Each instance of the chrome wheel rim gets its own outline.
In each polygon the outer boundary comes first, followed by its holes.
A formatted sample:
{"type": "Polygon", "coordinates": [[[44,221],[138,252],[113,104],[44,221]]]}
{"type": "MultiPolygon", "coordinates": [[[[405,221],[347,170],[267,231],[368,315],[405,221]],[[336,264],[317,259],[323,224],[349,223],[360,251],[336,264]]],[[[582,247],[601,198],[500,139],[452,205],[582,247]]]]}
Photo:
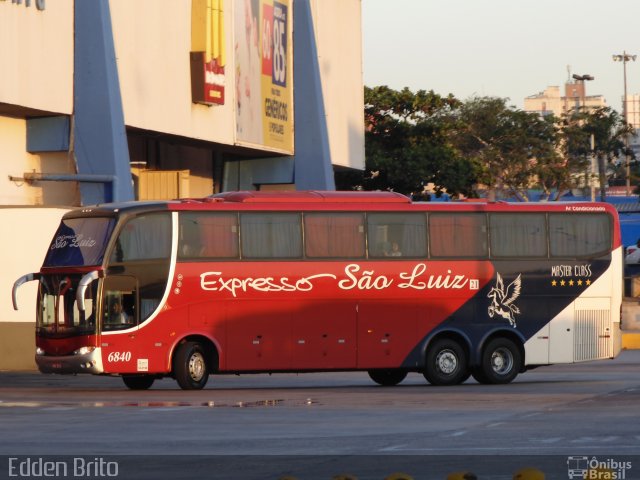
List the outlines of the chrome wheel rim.
{"type": "Polygon", "coordinates": [[[189,360],[188,367],[190,377],[193,381],[197,382],[201,381],[205,374],[206,370],[206,366],[205,361],[203,356],[200,352],[196,352],[191,355],[189,360]]]}
{"type": "Polygon", "coordinates": [[[512,369],[514,364],[514,360],[511,351],[505,348],[500,348],[495,350],[492,354],[491,359],[491,366],[493,371],[498,374],[503,375],[509,373],[512,369]]]}
{"type": "Polygon", "coordinates": [[[458,367],[458,359],[455,353],[451,350],[447,350],[440,351],[436,358],[436,364],[439,371],[446,375],[450,375],[456,371],[458,367]]]}

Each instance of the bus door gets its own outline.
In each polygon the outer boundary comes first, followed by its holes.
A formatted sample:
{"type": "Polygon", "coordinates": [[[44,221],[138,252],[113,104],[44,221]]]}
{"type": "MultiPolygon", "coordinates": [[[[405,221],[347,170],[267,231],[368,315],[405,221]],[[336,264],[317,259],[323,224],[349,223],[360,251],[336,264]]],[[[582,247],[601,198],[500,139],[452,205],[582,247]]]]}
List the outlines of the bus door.
{"type": "Polygon", "coordinates": [[[109,275],[103,281],[102,304],[101,342],[103,362],[105,373],[131,373],[145,371],[144,365],[140,365],[139,355],[143,349],[138,339],[139,310],[138,291],[137,281],[135,277],[123,275],[109,275]]]}
{"type": "Polygon", "coordinates": [[[574,351],[575,311],[574,302],[569,302],[566,308],[553,318],[549,325],[549,363],[573,363],[574,351]]]}

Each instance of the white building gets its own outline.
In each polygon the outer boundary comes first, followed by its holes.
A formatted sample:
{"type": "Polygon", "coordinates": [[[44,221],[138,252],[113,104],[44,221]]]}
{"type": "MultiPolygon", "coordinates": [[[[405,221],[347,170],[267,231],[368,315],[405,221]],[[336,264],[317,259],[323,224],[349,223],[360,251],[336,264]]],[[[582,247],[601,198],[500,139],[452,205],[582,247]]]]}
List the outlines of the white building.
{"type": "Polygon", "coordinates": [[[606,101],[603,95],[586,95],[585,81],[568,81],[564,87],[564,95],[561,95],[560,86],[550,86],[542,92],[529,96],[524,99],[524,110],[528,112],[534,112],[544,116],[552,114],[558,117],[573,110],[578,110],[582,108],[590,109],[594,109],[606,106],[606,101]]]}

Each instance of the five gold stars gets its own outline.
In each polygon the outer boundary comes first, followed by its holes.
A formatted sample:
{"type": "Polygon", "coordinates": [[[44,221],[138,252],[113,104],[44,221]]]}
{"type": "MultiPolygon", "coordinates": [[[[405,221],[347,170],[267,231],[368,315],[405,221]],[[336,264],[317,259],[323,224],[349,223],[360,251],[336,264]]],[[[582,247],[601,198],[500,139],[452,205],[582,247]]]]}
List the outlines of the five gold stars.
{"type": "Polygon", "coordinates": [[[551,281],[551,286],[555,287],[559,285],[559,286],[563,287],[568,285],[569,286],[576,286],[574,285],[581,286],[585,285],[587,286],[591,285],[592,281],[589,279],[583,281],[582,279],[575,280],[571,279],[567,281],[563,280],[558,281],[554,279],[554,280],[551,281]]]}

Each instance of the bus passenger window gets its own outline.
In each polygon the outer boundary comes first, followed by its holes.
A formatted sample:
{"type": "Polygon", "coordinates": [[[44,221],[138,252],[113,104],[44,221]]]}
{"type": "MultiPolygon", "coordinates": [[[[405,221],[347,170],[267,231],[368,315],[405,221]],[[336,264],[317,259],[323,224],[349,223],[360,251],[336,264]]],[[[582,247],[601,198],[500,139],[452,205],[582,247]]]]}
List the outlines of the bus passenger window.
{"type": "Polygon", "coordinates": [[[199,212],[197,213],[180,213],[178,259],[211,258],[238,258],[238,236],[237,213],[217,213],[199,212]]]}
{"type": "Polygon", "coordinates": [[[256,259],[289,258],[300,258],[302,254],[302,236],[300,214],[296,213],[244,213],[240,215],[241,231],[242,257],[256,259]]]}
{"type": "Polygon", "coordinates": [[[363,258],[365,251],[364,215],[359,213],[306,213],[305,218],[305,247],[307,256],[313,258],[323,257],[328,258],[363,258]]]}
{"type": "Polygon", "coordinates": [[[486,218],[485,214],[467,213],[432,213],[429,217],[429,233],[431,257],[483,258],[487,256],[487,237],[486,218]]]}
{"type": "Polygon", "coordinates": [[[496,213],[490,215],[491,257],[508,257],[521,258],[534,257],[538,258],[547,256],[546,218],[544,214],[525,213],[513,214],[496,213]]]}
{"type": "Polygon", "coordinates": [[[611,248],[611,220],[608,214],[592,214],[572,213],[574,214],[554,213],[549,215],[549,227],[551,256],[571,258],[588,257],[608,253],[611,248]]]}
{"type": "Polygon", "coordinates": [[[166,214],[150,214],[132,218],[121,230],[115,247],[111,255],[110,263],[118,263],[139,260],[167,258],[170,256],[171,244],[171,217],[166,214]]]}
{"type": "Polygon", "coordinates": [[[367,218],[367,224],[369,257],[373,258],[388,257],[400,257],[421,258],[426,257],[426,215],[422,213],[368,213],[367,218]]]}

